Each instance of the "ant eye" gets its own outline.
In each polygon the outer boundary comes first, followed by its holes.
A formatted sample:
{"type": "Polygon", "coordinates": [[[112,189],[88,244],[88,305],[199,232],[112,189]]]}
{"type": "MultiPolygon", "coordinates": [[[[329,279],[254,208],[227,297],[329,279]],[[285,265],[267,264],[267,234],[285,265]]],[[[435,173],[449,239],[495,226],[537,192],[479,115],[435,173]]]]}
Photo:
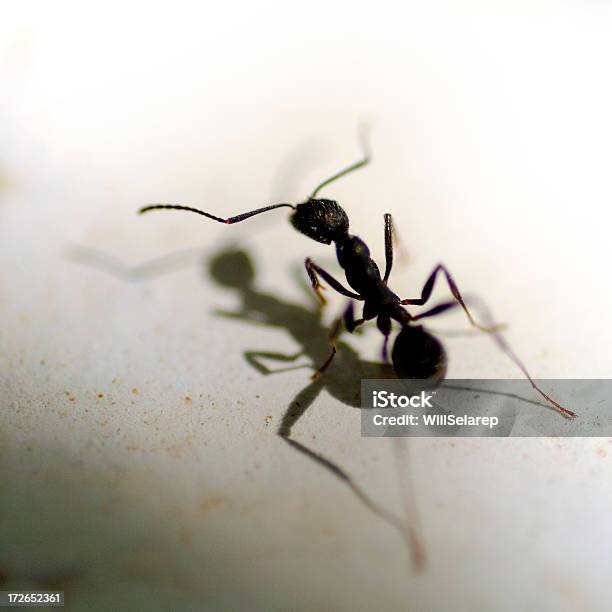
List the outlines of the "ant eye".
{"type": "Polygon", "coordinates": [[[405,326],[398,335],[395,341],[392,352],[392,361],[397,376],[402,379],[416,379],[424,381],[419,385],[423,388],[432,388],[438,386],[444,379],[447,369],[447,362],[446,353],[441,343],[421,326],[405,326]]]}

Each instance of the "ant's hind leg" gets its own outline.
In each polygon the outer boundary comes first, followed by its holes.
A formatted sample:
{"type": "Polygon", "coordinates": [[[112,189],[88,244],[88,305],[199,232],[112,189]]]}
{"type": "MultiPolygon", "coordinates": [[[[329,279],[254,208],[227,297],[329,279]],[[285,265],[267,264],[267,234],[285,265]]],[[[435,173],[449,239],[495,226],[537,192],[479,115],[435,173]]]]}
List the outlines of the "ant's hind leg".
{"type": "Polygon", "coordinates": [[[309,257],[305,261],[305,267],[313,288],[318,298],[322,305],[326,304],[326,299],[321,293],[322,286],[318,279],[318,274],[334,289],[339,293],[345,296],[353,299],[362,300],[363,298],[357,294],[352,292],[347,289],[338,281],[334,277],[312,261],[309,257]]]}
{"type": "Polygon", "coordinates": [[[336,354],[337,350],[336,345],[336,340],[340,334],[342,319],[338,318],[334,324],[330,333],[329,338],[330,343],[332,348],[331,352],[329,356],[320,368],[319,368],[312,374],[311,379],[316,381],[325,371],[328,368],[336,354]]]}
{"type": "Polygon", "coordinates": [[[347,330],[352,333],[356,327],[363,324],[365,321],[364,319],[354,320],[354,313],[352,301],[347,307],[343,315],[336,320],[332,328],[329,338],[332,348],[330,355],[321,367],[313,373],[312,378],[314,380],[318,379],[328,367],[336,354],[337,350],[335,342],[340,334],[342,321],[344,321],[347,330]]]}
{"type": "MultiPolygon", "coordinates": [[[[417,315],[412,315],[411,317],[412,321],[417,321],[421,319],[430,317],[438,315],[443,313],[447,311],[460,306],[458,302],[453,300],[453,301],[444,302],[440,303],[428,310],[417,315]]],[[[490,328],[493,330],[498,330],[504,327],[500,325],[490,328]]]]}
{"type": "MultiPolygon", "coordinates": [[[[503,336],[498,332],[505,326],[501,325],[492,325],[484,329],[489,332],[500,350],[507,355],[522,372],[531,385],[533,389],[552,405],[560,413],[567,418],[572,419],[576,417],[575,413],[561,405],[544,392],[535,382],[526,368],[522,361],[511,348],[503,336]]],[[[465,309],[463,302],[454,302],[443,302],[420,314],[412,317],[413,321],[428,317],[434,316],[461,305],[465,309]]],[[[476,326],[482,329],[482,326],[476,326]]]]}
{"type": "MultiPolygon", "coordinates": [[[[440,303],[426,311],[418,314],[419,315],[411,315],[411,320],[415,322],[421,319],[438,315],[450,310],[461,306],[461,304],[454,300],[452,301],[444,302],[440,303]]],[[[484,327],[484,330],[492,333],[505,330],[507,326],[504,324],[498,324],[484,327]]],[[[469,303],[470,300],[464,298],[465,303],[469,303]]]]}
{"type": "MultiPolygon", "coordinates": [[[[428,278],[423,287],[420,298],[410,298],[402,300],[400,304],[407,305],[423,305],[427,303],[432,293],[438,273],[442,272],[456,301],[462,308],[471,324],[478,329],[484,332],[491,333],[497,330],[497,327],[489,327],[481,325],[475,321],[468,308],[453,278],[444,265],[438,264],[428,278]]],[[[450,306],[446,305],[440,305],[416,318],[422,318],[425,316],[431,316],[447,310],[450,306]]]]}

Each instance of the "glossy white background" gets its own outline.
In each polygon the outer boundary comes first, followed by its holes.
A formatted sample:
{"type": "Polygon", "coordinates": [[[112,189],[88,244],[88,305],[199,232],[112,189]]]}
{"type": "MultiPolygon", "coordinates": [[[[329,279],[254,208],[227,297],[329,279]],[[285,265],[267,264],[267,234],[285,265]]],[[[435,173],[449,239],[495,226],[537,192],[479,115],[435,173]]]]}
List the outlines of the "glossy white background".
{"type": "MultiPolygon", "coordinates": [[[[413,487],[429,564],[422,575],[414,574],[399,534],[370,512],[341,482],[274,435],[291,401],[308,383],[308,367],[265,377],[244,361],[245,350],[295,354],[301,346],[282,325],[273,328],[220,316],[215,311],[240,309],[240,294],[210,278],[210,259],[238,245],[249,253],[256,268],[255,288],[296,307],[291,316],[315,306],[299,283],[302,259],[309,255],[337,272],[331,249],[294,233],[281,210],[230,228],[179,212],[136,217],[138,206],[153,201],[183,202],[226,216],[277,201],[300,201],[322,179],[359,157],[356,126],[364,119],[372,126],[373,165],[326,190],[349,211],[353,231],[366,240],[382,263],[383,213],[392,212],[410,257],[392,275],[393,288],[404,296],[415,295],[435,262],[447,262],[461,287],[486,299],[497,319],[509,325],[508,338],[537,378],[604,378],[610,376],[609,286],[612,118],[610,10],[604,2],[455,3],[327,3],[109,4],[102,7],[24,2],[5,9],[0,29],[0,299],[1,427],[0,573],[9,587],[61,584],[73,609],[171,609],[175,597],[182,609],[603,610],[608,608],[612,448],[609,440],[411,440],[399,457],[388,440],[363,440],[359,435],[359,412],[324,389],[295,428],[295,437],[344,467],[380,504],[401,514],[401,482],[413,487]],[[172,253],[175,266],[164,274],[146,274],[137,266],[172,253]],[[111,256],[127,265],[122,274],[102,269],[111,256]]],[[[519,373],[487,338],[446,335],[452,378],[518,377],[519,373]]],[[[377,360],[381,338],[375,330],[347,341],[364,359],[377,360]]],[[[432,330],[465,330],[465,319],[457,314],[431,324],[432,330]]],[[[359,374],[336,371],[331,379],[353,385],[359,374]]],[[[333,299],[323,318],[328,325],[344,303],[333,299]]]]}

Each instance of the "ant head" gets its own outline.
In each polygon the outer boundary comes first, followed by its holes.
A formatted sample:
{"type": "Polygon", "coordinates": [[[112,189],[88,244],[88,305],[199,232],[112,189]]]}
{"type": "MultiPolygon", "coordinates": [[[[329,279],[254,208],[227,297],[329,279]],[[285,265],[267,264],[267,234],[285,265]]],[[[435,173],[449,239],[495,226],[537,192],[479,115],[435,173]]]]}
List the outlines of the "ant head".
{"type": "Polygon", "coordinates": [[[405,326],[398,335],[395,341],[392,352],[392,361],[397,376],[402,379],[418,379],[420,388],[433,388],[439,385],[444,379],[447,368],[447,362],[446,353],[441,343],[421,326],[405,326]]]}
{"type": "Polygon", "coordinates": [[[296,210],[291,217],[291,222],[295,229],[312,239],[325,244],[329,244],[347,235],[349,227],[349,220],[347,214],[335,201],[326,199],[311,199],[296,206],[296,210]]]}

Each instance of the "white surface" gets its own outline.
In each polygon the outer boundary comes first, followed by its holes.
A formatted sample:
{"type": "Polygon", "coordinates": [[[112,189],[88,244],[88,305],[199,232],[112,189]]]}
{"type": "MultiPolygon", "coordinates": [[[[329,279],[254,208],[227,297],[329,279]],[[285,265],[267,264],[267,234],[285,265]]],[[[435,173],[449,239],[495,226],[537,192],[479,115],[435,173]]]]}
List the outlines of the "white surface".
{"type": "MultiPolygon", "coordinates": [[[[339,464],[383,507],[402,513],[401,482],[410,482],[414,492],[429,564],[422,575],[414,574],[399,534],[365,507],[345,485],[274,435],[291,401],[308,384],[309,368],[264,377],[243,359],[245,350],[294,353],[301,348],[284,326],[268,327],[222,317],[214,311],[240,309],[240,294],[211,280],[208,262],[234,244],[246,249],[256,265],[256,289],[302,309],[314,306],[295,278],[306,255],[337,271],[331,250],[291,231],[284,210],[229,228],[180,212],[136,217],[136,207],[155,200],[190,203],[224,216],[276,201],[299,201],[322,179],[357,158],[356,126],[364,117],[372,124],[373,165],[327,190],[350,214],[352,226],[382,261],[382,214],[392,212],[411,260],[393,273],[393,287],[403,295],[415,295],[435,262],[446,261],[464,290],[479,293],[510,328],[508,337],[537,378],[610,376],[609,283],[612,119],[610,8],[599,2],[472,4],[468,12],[435,2],[426,13],[416,5],[326,3],[205,6],[134,5],[95,9],[66,4],[13,6],[1,23],[0,209],[1,425],[0,573],[11,586],[62,585],[73,609],[172,609],[171,598],[179,598],[181,609],[609,610],[611,440],[410,440],[398,466],[391,442],[359,437],[359,412],[324,389],[294,429],[295,438],[339,464]],[[130,267],[185,250],[173,271],[125,280],[69,256],[75,246],[118,258],[130,267]]],[[[519,376],[486,338],[447,337],[451,378],[519,376]]],[[[365,360],[376,360],[381,339],[374,329],[348,341],[365,360]]],[[[454,314],[431,328],[465,329],[463,317],[454,314]]],[[[328,324],[343,303],[334,299],[324,319],[328,324]]],[[[358,384],[359,372],[345,372],[343,385],[358,384]]]]}

